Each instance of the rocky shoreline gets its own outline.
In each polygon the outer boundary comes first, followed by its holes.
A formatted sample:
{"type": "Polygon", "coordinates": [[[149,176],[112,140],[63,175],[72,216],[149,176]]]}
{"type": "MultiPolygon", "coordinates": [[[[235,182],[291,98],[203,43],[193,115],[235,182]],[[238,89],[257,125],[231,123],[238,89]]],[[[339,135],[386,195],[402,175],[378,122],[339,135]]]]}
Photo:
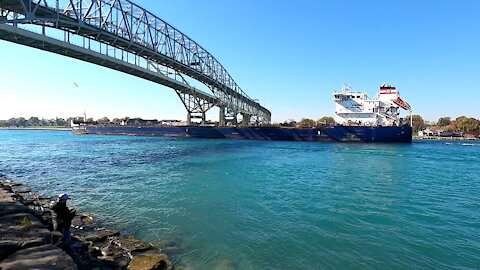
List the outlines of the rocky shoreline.
{"type": "Polygon", "coordinates": [[[61,249],[58,244],[62,234],[53,230],[52,216],[49,208],[53,199],[49,197],[41,197],[20,183],[8,179],[0,174],[0,270],[11,269],[110,269],[149,270],[165,269],[172,270],[174,267],[167,255],[154,248],[151,244],[142,242],[130,236],[120,234],[120,232],[112,228],[103,227],[97,224],[91,216],[77,214],[72,222],[72,245],[75,250],[74,254],[61,249]]]}

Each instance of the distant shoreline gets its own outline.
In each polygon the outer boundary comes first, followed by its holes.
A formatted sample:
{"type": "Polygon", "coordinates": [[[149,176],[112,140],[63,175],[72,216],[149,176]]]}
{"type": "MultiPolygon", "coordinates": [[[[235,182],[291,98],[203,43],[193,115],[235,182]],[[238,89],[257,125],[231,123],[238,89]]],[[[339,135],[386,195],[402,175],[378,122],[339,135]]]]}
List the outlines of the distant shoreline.
{"type": "Polygon", "coordinates": [[[480,139],[476,138],[457,137],[451,137],[433,136],[414,136],[413,139],[424,140],[452,140],[471,141],[480,141],[480,139]]]}
{"type": "Polygon", "coordinates": [[[6,127],[0,127],[0,130],[45,130],[62,131],[69,131],[73,130],[69,127],[52,127],[44,126],[40,126],[38,127],[20,127],[16,128],[6,127]]]}

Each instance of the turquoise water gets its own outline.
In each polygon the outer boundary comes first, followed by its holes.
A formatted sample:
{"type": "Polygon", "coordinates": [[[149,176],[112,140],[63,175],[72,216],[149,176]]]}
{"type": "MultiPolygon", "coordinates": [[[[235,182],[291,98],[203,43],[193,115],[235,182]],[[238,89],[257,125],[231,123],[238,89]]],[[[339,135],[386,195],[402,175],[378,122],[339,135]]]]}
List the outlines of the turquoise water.
{"type": "Polygon", "coordinates": [[[92,213],[97,219],[165,249],[178,265],[190,269],[480,269],[480,144],[476,142],[419,141],[412,144],[375,144],[288,142],[233,140],[190,139],[79,135],[58,131],[15,131],[0,130],[0,172],[48,194],[67,192],[73,196],[72,204],[82,212],[92,213]]]}

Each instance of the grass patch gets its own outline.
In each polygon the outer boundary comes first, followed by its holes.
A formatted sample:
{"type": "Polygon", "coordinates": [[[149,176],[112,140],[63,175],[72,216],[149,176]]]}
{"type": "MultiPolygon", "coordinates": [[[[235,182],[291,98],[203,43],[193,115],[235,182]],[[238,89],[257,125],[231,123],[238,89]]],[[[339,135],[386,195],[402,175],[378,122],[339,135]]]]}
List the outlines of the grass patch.
{"type": "Polygon", "coordinates": [[[20,221],[20,225],[24,227],[32,225],[32,221],[29,220],[28,217],[25,217],[20,221]]]}

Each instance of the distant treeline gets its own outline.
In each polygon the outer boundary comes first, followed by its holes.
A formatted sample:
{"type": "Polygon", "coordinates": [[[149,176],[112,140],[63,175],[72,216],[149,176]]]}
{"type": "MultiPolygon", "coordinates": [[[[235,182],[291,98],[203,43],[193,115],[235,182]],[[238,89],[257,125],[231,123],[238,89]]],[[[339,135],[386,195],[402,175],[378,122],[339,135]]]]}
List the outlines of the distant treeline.
{"type": "MultiPolygon", "coordinates": [[[[427,127],[431,129],[448,131],[453,132],[475,132],[480,131],[480,120],[472,117],[462,116],[458,117],[454,120],[450,117],[442,117],[435,123],[426,123],[420,115],[412,115],[413,119],[413,130],[417,131],[426,129],[427,127]]],[[[406,118],[409,120],[409,117],[406,118]]]]}
{"type": "MultiPolygon", "coordinates": [[[[435,123],[428,123],[419,115],[412,115],[413,129],[415,131],[423,130],[427,128],[431,128],[454,132],[471,132],[480,131],[480,120],[470,117],[462,116],[458,117],[454,120],[450,117],[442,117],[435,123]]],[[[281,126],[302,127],[308,128],[321,126],[324,125],[332,125],[336,123],[332,117],[323,117],[323,118],[316,120],[305,118],[303,118],[298,122],[292,119],[280,124],[281,126]]],[[[405,122],[410,123],[410,116],[405,117],[405,122]]]]}
{"type": "MultiPolygon", "coordinates": [[[[416,131],[423,130],[428,127],[431,128],[454,132],[471,132],[480,131],[480,120],[470,117],[462,116],[458,117],[454,120],[450,117],[442,117],[435,123],[428,123],[419,115],[412,115],[413,121],[413,130],[416,131]]],[[[27,119],[20,117],[18,118],[11,118],[7,120],[0,120],[0,127],[25,127],[48,126],[53,126],[66,127],[70,126],[71,120],[84,120],[84,117],[70,117],[66,119],[62,118],[48,119],[40,119],[37,117],[31,117],[27,119]]],[[[302,127],[314,127],[326,125],[335,125],[334,117],[323,117],[317,120],[304,118],[297,122],[297,121],[291,119],[277,125],[281,126],[302,127]]],[[[125,120],[130,119],[129,117],[121,118],[115,118],[111,120],[107,117],[104,117],[96,120],[88,117],[87,122],[96,122],[100,124],[106,124],[111,123],[118,124],[125,120]]],[[[410,116],[408,116],[404,119],[409,122],[410,116]]]]}
{"type": "Polygon", "coordinates": [[[66,127],[70,126],[70,123],[72,119],[84,119],[81,117],[71,117],[66,119],[62,118],[48,119],[40,119],[37,117],[31,117],[28,119],[22,118],[24,117],[21,117],[17,118],[11,118],[7,120],[0,120],[0,127],[28,127],[47,126],[51,126],[66,127]]]}
{"type": "MultiPolygon", "coordinates": [[[[0,120],[0,127],[46,127],[50,126],[61,127],[69,127],[72,120],[84,121],[84,117],[68,117],[70,118],[41,119],[37,117],[31,117],[27,119],[22,117],[17,118],[11,118],[7,120],[0,120]]],[[[120,124],[123,120],[130,119],[129,117],[121,118],[115,118],[111,120],[107,117],[103,117],[96,120],[92,118],[85,119],[88,123],[95,122],[99,124],[110,124],[108,123],[120,124]]]]}
{"type": "Polygon", "coordinates": [[[328,116],[320,118],[321,119],[315,120],[307,118],[303,118],[298,122],[292,119],[285,121],[282,123],[278,124],[278,126],[293,127],[297,127],[310,128],[322,126],[327,125],[334,125],[335,121],[333,117],[326,117],[328,116]]]}

